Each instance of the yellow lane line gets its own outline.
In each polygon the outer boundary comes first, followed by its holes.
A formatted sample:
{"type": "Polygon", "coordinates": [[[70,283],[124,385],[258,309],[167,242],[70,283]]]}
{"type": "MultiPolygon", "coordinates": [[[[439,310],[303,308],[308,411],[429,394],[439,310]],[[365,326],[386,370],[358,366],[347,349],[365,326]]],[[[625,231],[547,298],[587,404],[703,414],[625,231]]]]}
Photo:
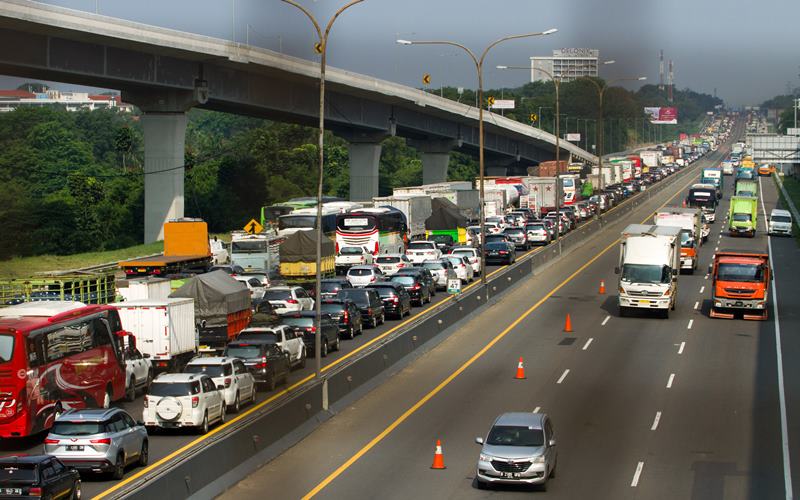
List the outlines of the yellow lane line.
{"type": "MultiPolygon", "coordinates": [[[[302,500],[308,500],[316,495],[363,456],[379,443],[395,429],[446,387],[476,361],[480,358],[553,295],[607,252],[618,244],[619,238],[614,241],[598,253],[569,276],[528,309],[468,360],[459,367],[390,424],[382,431],[304,496],[302,500]]],[[[686,189],[695,180],[691,180],[654,211],[649,214],[642,222],[643,223],[659,209],[663,207],[686,189]]]]}

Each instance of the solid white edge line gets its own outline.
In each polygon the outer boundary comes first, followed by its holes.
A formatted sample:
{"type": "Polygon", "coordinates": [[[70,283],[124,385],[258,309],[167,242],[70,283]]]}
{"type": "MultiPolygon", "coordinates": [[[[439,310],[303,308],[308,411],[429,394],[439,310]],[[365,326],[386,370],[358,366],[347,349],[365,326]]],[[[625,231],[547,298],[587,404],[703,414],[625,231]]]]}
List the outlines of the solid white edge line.
{"type": "Polygon", "coordinates": [[[680,346],[678,350],[678,354],[682,354],[684,350],[685,346],[685,342],[681,342],[680,346]]]}
{"type": "Polygon", "coordinates": [[[651,426],[651,431],[656,431],[662,414],[661,411],[657,411],[653,422],[651,426]]]}
{"type": "Polygon", "coordinates": [[[539,413],[541,409],[540,405],[539,407],[538,405],[533,411],[533,413],[539,413]]]}
{"type": "Polygon", "coordinates": [[[671,374],[670,374],[666,387],[667,389],[671,388],[675,377],[675,374],[673,373],[671,374]]]}
{"type": "Polygon", "coordinates": [[[637,465],[631,484],[631,487],[637,487],[640,477],[641,474],[643,469],[644,464],[645,463],[640,461],[637,465]]]}
{"type": "Polygon", "coordinates": [[[593,338],[589,338],[583,347],[582,350],[587,350],[590,345],[593,341],[593,338]]]}
{"type": "Polygon", "coordinates": [[[570,371],[569,369],[566,369],[558,380],[557,383],[557,384],[561,384],[566,377],[570,371]]]}
{"type": "Polygon", "coordinates": [[[693,325],[693,321],[695,320],[691,319],[690,318],[688,325],[687,324],[687,329],[691,329],[693,325]]]}
{"type": "Polygon", "coordinates": [[[611,317],[609,314],[603,321],[601,324],[601,326],[605,326],[610,319],[611,317]]]}
{"type": "MultiPolygon", "coordinates": [[[[771,237],[767,234],[768,252],[768,256],[770,268],[773,272],[771,285],[772,295],[775,334],[777,369],[777,374],[779,394],[779,403],[781,418],[782,453],[783,457],[784,481],[786,499],[791,500],[793,497],[793,488],[792,484],[787,419],[786,400],[785,393],[780,326],[778,309],[777,290],[774,275],[774,268],[772,256],[771,237]]],[[[766,216],[761,179],[759,176],[759,192],[763,211],[766,216]]]]}

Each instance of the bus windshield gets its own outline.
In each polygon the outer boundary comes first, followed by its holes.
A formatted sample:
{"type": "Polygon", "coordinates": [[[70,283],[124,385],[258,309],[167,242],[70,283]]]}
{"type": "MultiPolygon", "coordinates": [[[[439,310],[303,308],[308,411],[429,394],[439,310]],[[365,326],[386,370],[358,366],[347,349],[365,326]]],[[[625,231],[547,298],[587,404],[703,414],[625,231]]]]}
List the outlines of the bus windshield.
{"type": "Polygon", "coordinates": [[[338,228],[345,231],[364,231],[374,229],[376,225],[376,220],[372,217],[364,215],[360,215],[356,216],[350,217],[345,216],[345,217],[340,216],[337,222],[338,228]]]}
{"type": "Polygon", "coordinates": [[[13,335],[0,335],[0,363],[5,363],[11,361],[13,354],[15,344],[13,335]]]}
{"type": "Polygon", "coordinates": [[[315,228],[316,217],[313,215],[287,215],[279,218],[279,229],[311,229],[315,228]]]}

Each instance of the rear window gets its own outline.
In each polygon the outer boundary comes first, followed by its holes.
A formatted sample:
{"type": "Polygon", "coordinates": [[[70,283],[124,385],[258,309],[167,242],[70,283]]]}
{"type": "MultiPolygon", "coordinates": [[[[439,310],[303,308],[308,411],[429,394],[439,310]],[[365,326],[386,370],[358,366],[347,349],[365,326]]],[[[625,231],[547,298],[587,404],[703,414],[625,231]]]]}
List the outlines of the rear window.
{"type": "Polygon", "coordinates": [[[0,335],[0,363],[4,363],[9,362],[12,358],[14,350],[14,335],[0,335]]]}
{"type": "Polygon", "coordinates": [[[240,333],[239,338],[242,339],[255,340],[264,341],[268,343],[277,343],[279,340],[278,334],[268,331],[244,331],[240,333]]]}
{"type": "Polygon", "coordinates": [[[359,305],[368,305],[368,294],[363,290],[359,290],[345,289],[338,292],[337,296],[341,298],[350,300],[355,303],[359,305]]]}
{"type": "Polygon", "coordinates": [[[342,312],[345,308],[344,304],[334,303],[321,303],[321,309],[322,313],[338,313],[342,312]]]}
{"type": "Polygon", "coordinates": [[[194,381],[192,382],[154,382],[151,386],[148,394],[153,396],[162,397],[178,397],[199,394],[200,392],[200,386],[199,381],[194,381]]]}
{"type": "Polygon", "coordinates": [[[33,464],[28,464],[16,463],[14,464],[0,464],[0,478],[2,478],[2,482],[31,482],[36,481],[37,477],[35,465],[33,464]]]}
{"type": "Polygon", "coordinates": [[[57,421],[53,426],[51,432],[63,436],[88,436],[108,432],[106,422],[76,421],[57,421]]]}
{"type": "Polygon", "coordinates": [[[424,262],[422,265],[423,268],[432,269],[443,269],[444,267],[443,263],[437,262],[424,262]]]}
{"type": "Polygon", "coordinates": [[[337,282],[325,282],[321,283],[321,291],[324,292],[335,292],[340,291],[338,290],[342,288],[342,284],[337,282]]]}
{"type": "Polygon", "coordinates": [[[373,290],[381,297],[393,297],[398,293],[392,288],[383,286],[381,287],[369,287],[373,290]]]}
{"type": "Polygon", "coordinates": [[[431,250],[435,248],[435,243],[431,242],[411,242],[408,246],[408,250],[431,250]]]}
{"type": "Polygon", "coordinates": [[[190,364],[185,367],[184,372],[189,373],[205,374],[213,378],[232,375],[232,368],[230,364],[219,365],[213,364],[190,364]]]}
{"type": "Polygon", "coordinates": [[[378,257],[376,260],[377,263],[382,264],[391,264],[400,262],[400,257],[378,257]]]}
{"type": "Polygon", "coordinates": [[[414,285],[415,281],[414,277],[408,276],[396,276],[398,275],[394,276],[390,279],[391,282],[395,282],[401,284],[405,286],[410,286],[414,285]]]}
{"type": "Polygon", "coordinates": [[[227,347],[225,351],[226,356],[248,359],[257,358],[261,356],[261,347],[257,345],[232,344],[227,347]]]}
{"type": "Polygon", "coordinates": [[[340,251],[340,255],[360,255],[364,253],[363,249],[359,247],[343,247],[340,251]]]}
{"type": "Polygon", "coordinates": [[[351,268],[348,272],[348,276],[371,276],[374,272],[370,269],[355,269],[351,268]]]}
{"type": "Polygon", "coordinates": [[[282,320],[284,324],[291,326],[301,327],[303,328],[312,327],[314,323],[314,317],[283,317],[282,320]]]}
{"type": "Polygon", "coordinates": [[[267,290],[264,296],[264,299],[269,301],[272,300],[288,300],[292,298],[290,290],[267,290]]]}
{"type": "Polygon", "coordinates": [[[470,256],[474,256],[474,251],[470,249],[457,249],[452,252],[453,255],[461,256],[465,256],[469,257],[470,256]]]}

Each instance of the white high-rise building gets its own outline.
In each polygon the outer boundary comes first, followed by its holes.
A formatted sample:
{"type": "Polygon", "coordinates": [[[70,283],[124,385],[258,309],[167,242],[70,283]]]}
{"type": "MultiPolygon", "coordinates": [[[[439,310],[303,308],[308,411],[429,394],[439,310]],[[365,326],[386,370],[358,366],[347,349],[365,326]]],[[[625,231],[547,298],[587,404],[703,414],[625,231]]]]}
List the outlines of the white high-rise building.
{"type": "Polygon", "coordinates": [[[598,70],[599,50],[584,48],[564,48],[553,50],[553,57],[531,57],[531,82],[551,80],[550,74],[564,81],[571,81],[582,76],[598,76],[598,70]]]}

